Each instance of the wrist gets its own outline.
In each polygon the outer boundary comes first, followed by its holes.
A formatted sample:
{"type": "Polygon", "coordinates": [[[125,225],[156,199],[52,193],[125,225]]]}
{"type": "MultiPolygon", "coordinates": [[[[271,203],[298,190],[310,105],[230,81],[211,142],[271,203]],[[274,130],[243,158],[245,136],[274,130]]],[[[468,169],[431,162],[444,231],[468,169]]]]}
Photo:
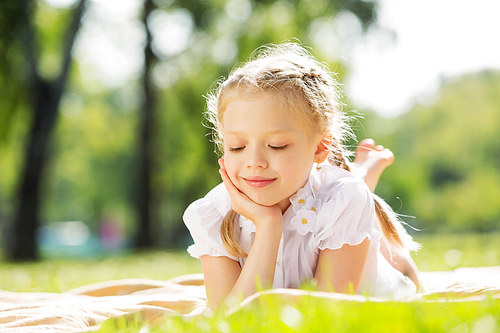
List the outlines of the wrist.
{"type": "Polygon", "coordinates": [[[267,221],[263,223],[256,224],[256,233],[264,233],[269,236],[275,235],[278,236],[279,234],[280,238],[282,233],[283,227],[283,223],[282,218],[280,222],[280,220],[274,221],[267,221]]]}

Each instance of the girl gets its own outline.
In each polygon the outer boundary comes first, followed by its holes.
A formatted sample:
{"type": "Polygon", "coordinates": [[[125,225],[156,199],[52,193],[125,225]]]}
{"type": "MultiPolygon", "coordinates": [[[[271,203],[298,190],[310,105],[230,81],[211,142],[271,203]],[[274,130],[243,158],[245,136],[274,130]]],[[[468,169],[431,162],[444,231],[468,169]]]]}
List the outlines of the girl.
{"type": "MultiPolygon", "coordinates": [[[[273,287],[296,288],[303,282],[314,279],[318,290],[399,297],[416,293],[416,284],[399,272],[412,267],[405,255],[408,250],[414,250],[418,247],[407,233],[387,204],[373,194],[361,178],[353,174],[342,142],[350,133],[340,101],[339,84],[334,81],[328,71],[306,51],[295,43],[262,48],[255,58],[242,67],[233,71],[208,98],[208,116],[215,127],[216,141],[223,153],[219,163],[223,183],[189,206],[184,215],[184,220],[195,242],[188,250],[191,255],[201,259],[209,307],[216,310],[223,304],[230,305],[236,300],[250,296],[259,289],[273,287]],[[396,260],[391,260],[394,252],[396,260]]],[[[359,156],[364,154],[363,147],[369,150],[371,143],[358,148],[359,156]]],[[[360,156],[360,160],[367,162],[370,158],[360,156]]]]}

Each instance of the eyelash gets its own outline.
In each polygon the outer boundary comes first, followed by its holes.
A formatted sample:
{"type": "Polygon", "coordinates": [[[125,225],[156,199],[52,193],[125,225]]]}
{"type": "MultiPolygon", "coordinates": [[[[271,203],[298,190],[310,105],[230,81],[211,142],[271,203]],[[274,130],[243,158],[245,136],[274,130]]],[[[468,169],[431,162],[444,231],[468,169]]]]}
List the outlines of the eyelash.
{"type": "Polygon", "coordinates": [[[269,146],[271,149],[276,150],[283,150],[287,148],[288,146],[289,145],[286,145],[282,146],[269,146]]]}
{"type": "MultiPolygon", "coordinates": [[[[288,146],[289,145],[279,146],[273,146],[269,145],[270,148],[274,150],[283,150],[287,148],[288,146]]],[[[244,149],[246,147],[229,147],[229,151],[234,152],[238,152],[244,149]]]]}

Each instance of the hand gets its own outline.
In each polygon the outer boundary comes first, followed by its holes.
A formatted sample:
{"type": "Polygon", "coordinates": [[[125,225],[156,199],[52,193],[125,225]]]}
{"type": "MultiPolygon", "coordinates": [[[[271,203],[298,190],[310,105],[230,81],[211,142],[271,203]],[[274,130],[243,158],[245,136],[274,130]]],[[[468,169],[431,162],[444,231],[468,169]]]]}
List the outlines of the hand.
{"type": "Polygon", "coordinates": [[[281,209],[278,205],[268,206],[261,205],[255,202],[237,188],[230,179],[225,169],[224,160],[223,156],[219,161],[220,169],[219,171],[226,188],[230,196],[232,209],[239,214],[249,219],[259,228],[259,225],[279,225],[281,228],[283,224],[283,217],[281,209]]]}

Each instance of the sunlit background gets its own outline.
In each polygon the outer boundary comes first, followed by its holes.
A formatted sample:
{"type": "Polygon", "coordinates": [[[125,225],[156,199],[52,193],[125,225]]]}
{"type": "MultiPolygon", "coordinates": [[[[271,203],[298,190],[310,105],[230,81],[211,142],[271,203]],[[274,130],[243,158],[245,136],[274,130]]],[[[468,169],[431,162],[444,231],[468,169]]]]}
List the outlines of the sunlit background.
{"type": "MultiPolygon", "coordinates": [[[[318,59],[328,64],[345,86],[347,108],[364,114],[353,125],[359,140],[370,136],[396,153],[396,161],[385,174],[377,190],[409,224],[420,230],[415,235],[442,232],[498,232],[500,221],[500,142],[496,137],[500,122],[500,49],[498,42],[500,3],[494,0],[464,1],[411,1],[381,0],[372,8],[372,2],[323,0],[267,1],[238,0],[193,2],[189,1],[157,0],[146,21],[151,35],[152,60],[148,79],[144,81],[147,34],[142,16],[145,2],[138,0],[90,0],[87,4],[72,52],[72,65],[45,155],[47,161],[40,176],[38,224],[35,235],[43,256],[95,256],[129,250],[136,244],[139,224],[149,231],[148,247],[184,249],[191,241],[181,219],[184,209],[220,181],[210,131],[203,126],[204,94],[237,63],[243,61],[260,45],[290,40],[303,42],[318,59]],[[148,226],[144,227],[144,219],[137,203],[144,199],[140,163],[145,150],[149,158],[148,226]],[[141,144],[144,106],[149,99],[155,102],[146,150],[141,144]],[[152,93],[146,93],[145,82],[152,82],[152,93]]],[[[30,84],[30,49],[21,32],[12,33],[0,24],[3,47],[0,87],[0,218],[4,248],[12,241],[20,205],[20,192],[33,112],[30,84]]],[[[36,33],[35,61],[38,73],[43,80],[51,83],[62,72],[62,42],[72,13],[79,2],[71,0],[36,0],[30,23],[36,33]]],[[[445,259],[456,266],[460,260],[460,252],[450,251],[445,259]]],[[[1,7],[4,22],[14,5],[6,3],[1,7]]],[[[485,264],[497,263],[497,252],[485,257],[485,264]]]]}
{"type": "MultiPolygon", "coordinates": [[[[415,102],[428,98],[434,94],[441,84],[441,79],[488,69],[500,69],[500,47],[496,41],[500,25],[497,15],[500,11],[500,2],[492,0],[478,0],[472,5],[467,1],[440,0],[412,1],[380,0],[377,11],[378,19],[377,25],[370,28],[367,34],[362,34],[362,27],[357,17],[351,13],[341,13],[332,18],[318,18],[311,22],[307,35],[312,42],[312,46],[326,58],[338,60],[347,66],[346,90],[353,103],[360,108],[370,108],[382,115],[392,117],[408,111],[415,102]]],[[[129,79],[140,76],[142,69],[142,44],[144,40],[143,28],[137,23],[137,14],[141,9],[142,1],[135,0],[95,2],[96,8],[86,22],[82,31],[75,55],[80,63],[89,67],[82,74],[90,81],[97,79],[108,87],[123,86],[129,79]]],[[[215,62],[225,66],[234,63],[239,51],[231,32],[230,25],[219,28],[228,35],[219,37],[208,50],[202,43],[198,46],[192,45],[203,41],[192,39],[196,33],[191,13],[183,8],[169,12],[159,11],[150,18],[150,26],[155,36],[153,46],[156,54],[163,59],[177,55],[189,47],[199,47],[200,52],[209,52],[215,62]]],[[[226,3],[225,9],[227,16],[236,21],[248,21],[252,14],[252,2],[245,0],[233,0],[226,3]]],[[[277,1],[270,10],[270,18],[276,26],[287,24],[293,20],[293,8],[285,1],[277,1]]],[[[167,88],[174,84],[178,73],[177,66],[163,64],[155,71],[154,80],[159,87],[167,88]]],[[[257,17],[250,32],[257,35],[261,32],[263,23],[257,17]]],[[[67,6],[73,4],[72,0],[49,0],[53,6],[67,6]]],[[[283,36],[283,41],[296,36],[283,36]]]]}
{"type": "Polygon", "coordinates": [[[348,61],[350,72],[347,88],[351,98],[360,108],[371,108],[385,116],[396,116],[409,110],[415,102],[425,101],[432,97],[440,87],[442,78],[453,77],[486,69],[500,69],[500,47],[496,40],[500,25],[497,15],[500,10],[500,2],[492,0],[480,0],[473,3],[467,1],[437,0],[411,1],[381,0],[379,10],[379,24],[382,29],[374,29],[357,44],[348,61]]]}

